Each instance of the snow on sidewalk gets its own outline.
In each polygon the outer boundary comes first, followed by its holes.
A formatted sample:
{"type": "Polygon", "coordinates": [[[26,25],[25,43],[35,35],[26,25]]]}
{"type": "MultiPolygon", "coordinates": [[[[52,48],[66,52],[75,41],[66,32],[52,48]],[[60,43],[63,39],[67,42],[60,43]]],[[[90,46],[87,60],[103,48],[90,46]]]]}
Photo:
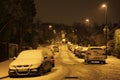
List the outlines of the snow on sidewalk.
{"type": "Polygon", "coordinates": [[[10,59],[2,62],[0,62],[0,78],[7,77],[8,75],[9,64],[14,60],[10,59]]]}

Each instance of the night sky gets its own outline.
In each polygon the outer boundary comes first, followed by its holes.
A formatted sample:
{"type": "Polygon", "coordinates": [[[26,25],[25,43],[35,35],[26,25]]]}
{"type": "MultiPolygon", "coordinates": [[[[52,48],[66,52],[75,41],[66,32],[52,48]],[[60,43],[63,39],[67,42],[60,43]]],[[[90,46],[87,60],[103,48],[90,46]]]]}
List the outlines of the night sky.
{"type": "MultiPolygon", "coordinates": [[[[70,24],[70,25],[76,22],[81,22],[85,21],[86,18],[89,18],[91,22],[96,22],[100,24],[105,23],[105,15],[104,10],[105,9],[101,8],[101,6],[104,2],[106,0],[35,0],[36,7],[37,11],[36,18],[40,18],[39,19],[44,22],[62,23],[66,24],[70,24]]],[[[108,0],[108,22],[117,23],[115,22],[120,22],[120,0],[108,0]]]]}

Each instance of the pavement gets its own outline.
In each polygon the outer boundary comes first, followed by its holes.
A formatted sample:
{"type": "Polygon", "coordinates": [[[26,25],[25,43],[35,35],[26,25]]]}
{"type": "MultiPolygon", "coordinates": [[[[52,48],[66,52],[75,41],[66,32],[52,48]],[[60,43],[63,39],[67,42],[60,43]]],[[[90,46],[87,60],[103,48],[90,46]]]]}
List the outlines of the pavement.
{"type": "Polygon", "coordinates": [[[0,80],[3,78],[8,77],[8,73],[9,65],[13,60],[14,59],[10,59],[2,62],[0,62],[0,80]]]}

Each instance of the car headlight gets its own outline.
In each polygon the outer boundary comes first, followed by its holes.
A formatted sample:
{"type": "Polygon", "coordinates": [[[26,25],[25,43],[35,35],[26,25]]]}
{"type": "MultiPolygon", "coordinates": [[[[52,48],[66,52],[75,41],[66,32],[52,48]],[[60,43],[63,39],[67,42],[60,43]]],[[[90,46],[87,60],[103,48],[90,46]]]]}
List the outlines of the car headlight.
{"type": "Polygon", "coordinates": [[[31,69],[31,71],[35,72],[39,71],[36,69],[31,69]]]}
{"type": "Polygon", "coordinates": [[[15,72],[15,70],[13,69],[9,69],[9,72],[15,72]]]}
{"type": "Polygon", "coordinates": [[[15,66],[14,65],[10,65],[9,68],[11,69],[15,69],[15,66]]]}

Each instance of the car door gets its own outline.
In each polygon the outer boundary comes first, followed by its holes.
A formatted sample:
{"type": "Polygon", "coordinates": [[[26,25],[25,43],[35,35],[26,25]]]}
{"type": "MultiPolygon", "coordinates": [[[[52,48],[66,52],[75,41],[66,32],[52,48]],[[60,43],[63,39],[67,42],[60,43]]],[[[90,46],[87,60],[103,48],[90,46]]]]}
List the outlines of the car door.
{"type": "Polygon", "coordinates": [[[42,64],[44,71],[45,72],[46,72],[50,71],[52,67],[52,63],[51,63],[49,55],[46,53],[44,55],[43,53],[43,58],[44,58],[43,62],[43,66],[42,64]]]}

